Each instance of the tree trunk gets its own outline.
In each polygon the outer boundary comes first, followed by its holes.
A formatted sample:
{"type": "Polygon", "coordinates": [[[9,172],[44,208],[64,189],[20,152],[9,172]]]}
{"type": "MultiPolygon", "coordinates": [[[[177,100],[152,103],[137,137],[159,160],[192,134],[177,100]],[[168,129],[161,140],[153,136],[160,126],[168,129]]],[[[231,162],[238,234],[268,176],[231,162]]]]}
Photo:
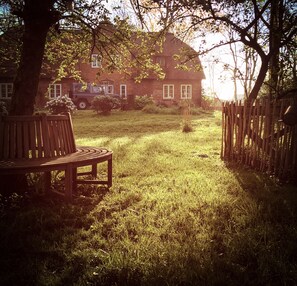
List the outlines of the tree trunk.
{"type": "MultiPolygon", "coordinates": [[[[23,43],[20,62],[14,82],[14,91],[11,103],[10,115],[32,115],[34,111],[35,98],[37,93],[40,73],[44,51],[45,42],[48,29],[47,30],[41,29],[32,25],[25,25],[25,29],[23,37],[23,43]]],[[[28,189],[28,186],[26,176],[20,174],[18,175],[7,175],[0,178],[3,184],[2,194],[8,195],[17,192],[25,193],[28,189]]]]}
{"type": "MultiPolygon", "coordinates": [[[[14,81],[14,91],[12,97],[10,112],[11,115],[32,115],[34,111],[35,98],[37,94],[39,79],[43,58],[47,34],[51,26],[59,19],[59,15],[53,8],[53,0],[25,0],[23,9],[17,12],[19,16],[23,18],[24,24],[23,42],[20,61],[14,81]]],[[[3,192],[12,193],[18,191],[24,191],[28,188],[25,175],[11,175],[9,176],[1,176],[0,180],[1,180],[3,187],[6,186],[2,191],[3,192]]]]}
{"type": "Polygon", "coordinates": [[[34,111],[35,98],[37,94],[40,73],[41,69],[45,46],[47,34],[51,25],[58,20],[57,14],[52,10],[52,1],[42,0],[44,1],[36,0],[26,0],[23,12],[24,27],[23,42],[20,61],[14,82],[14,91],[11,104],[10,114],[17,115],[31,115],[34,111]]]}
{"type": "Polygon", "coordinates": [[[269,86],[270,96],[271,98],[275,97],[278,92],[279,82],[279,73],[280,69],[279,64],[279,51],[281,43],[281,32],[283,29],[282,25],[283,9],[283,5],[282,1],[276,0],[271,1],[271,11],[270,28],[271,26],[270,33],[270,37],[269,41],[271,57],[269,70],[270,70],[269,86]]]}
{"type": "Polygon", "coordinates": [[[268,70],[269,64],[269,58],[267,57],[262,57],[261,59],[262,61],[260,70],[255,83],[248,97],[248,100],[252,102],[256,99],[261,88],[265,79],[268,70]]]}
{"type": "Polygon", "coordinates": [[[42,62],[47,31],[39,30],[34,27],[26,27],[23,38],[23,45],[22,49],[20,65],[17,72],[14,82],[14,93],[12,98],[10,114],[17,115],[29,115],[33,114],[34,110],[35,98],[37,93],[40,73],[41,69],[42,62]]]}

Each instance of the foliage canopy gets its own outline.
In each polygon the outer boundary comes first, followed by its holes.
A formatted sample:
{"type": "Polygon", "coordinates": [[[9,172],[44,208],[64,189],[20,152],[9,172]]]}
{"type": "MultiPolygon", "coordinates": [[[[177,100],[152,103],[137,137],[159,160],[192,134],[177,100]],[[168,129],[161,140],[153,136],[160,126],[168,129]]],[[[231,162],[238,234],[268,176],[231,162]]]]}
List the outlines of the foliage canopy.
{"type": "Polygon", "coordinates": [[[293,86],[297,87],[296,66],[296,54],[297,40],[296,36],[297,28],[297,9],[295,1],[279,0],[246,1],[232,0],[223,1],[219,0],[212,1],[206,0],[163,0],[159,1],[149,0],[130,0],[141,21],[145,21],[145,15],[150,12],[159,14],[159,26],[166,30],[173,29],[185,22],[188,24],[186,29],[180,30],[182,36],[189,33],[194,32],[203,37],[210,33],[218,33],[228,29],[234,31],[227,39],[218,41],[212,46],[205,49],[206,40],[201,41],[201,48],[200,53],[205,53],[218,47],[232,43],[242,43],[246,49],[250,49],[256,53],[261,60],[260,68],[253,87],[249,95],[249,99],[254,100],[258,95],[260,89],[265,81],[268,83],[270,97],[282,93],[284,77],[283,70],[289,76],[293,86]],[[290,70],[283,68],[290,67],[290,70]]]}
{"type": "Polygon", "coordinates": [[[77,69],[78,61],[90,62],[92,53],[97,53],[104,63],[100,72],[111,72],[117,69],[129,73],[132,69],[137,67],[137,73],[133,75],[138,81],[147,75],[149,70],[159,76],[163,75],[161,69],[153,63],[151,56],[154,52],[154,47],[151,43],[161,41],[159,34],[154,34],[149,37],[136,29],[128,23],[128,19],[122,19],[113,16],[106,7],[106,2],[99,0],[88,1],[76,0],[47,0],[43,1],[35,0],[14,1],[10,0],[0,0],[1,42],[0,54],[3,55],[4,66],[11,66],[11,60],[16,64],[12,71],[16,71],[12,101],[10,114],[33,114],[35,98],[37,93],[39,78],[42,73],[51,73],[53,78],[58,79],[68,76],[82,81],[80,73],[77,69]]]}

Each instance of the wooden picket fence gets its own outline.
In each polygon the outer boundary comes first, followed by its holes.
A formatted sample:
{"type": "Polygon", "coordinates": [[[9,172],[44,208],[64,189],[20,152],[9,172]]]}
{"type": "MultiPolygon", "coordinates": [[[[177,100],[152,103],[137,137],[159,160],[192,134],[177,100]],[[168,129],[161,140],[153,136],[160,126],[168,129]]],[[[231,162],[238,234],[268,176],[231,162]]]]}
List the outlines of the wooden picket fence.
{"type": "Polygon", "coordinates": [[[222,141],[221,156],[223,160],[230,161],[234,161],[274,175],[282,179],[296,178],[297,174],[297,125],[291,126],[285,125],[282,120],[282,116],[288,107],[292,103],[289,99],[273,101],[265,100],[257,100],[252,104],[246,101],[232,102],[224,102],[222,108],[222,141]]]}

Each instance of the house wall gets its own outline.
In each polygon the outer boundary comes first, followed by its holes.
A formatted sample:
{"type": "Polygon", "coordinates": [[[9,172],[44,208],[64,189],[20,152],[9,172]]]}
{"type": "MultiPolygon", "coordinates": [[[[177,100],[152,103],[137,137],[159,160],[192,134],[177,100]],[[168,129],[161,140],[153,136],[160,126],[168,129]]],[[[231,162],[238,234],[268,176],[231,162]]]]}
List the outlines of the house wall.
{"type": "MultiPolygon", "coordinates": [[[[201,106],[201,81],[185,80],[165,80],[161,81],[145,79],[140,83],[136,83],[132,80],[123,79],[119,76],[108,75],[110,76],[103,78],[106,80],[112,81],[114,86],[114,94],[120,94],[120,85],[126,85],[127,96],[152,96],[155,102],[161,103],[162,102],[167,105],[171,105],[177,103],[182,100],[181,97],[181,85],[183,84],[192,85],[192,102],[197,106],[201,106]],[[163,99],[163,84],[172,84],[174,87],[174,99],[163,99]]],[[[41,79],[39,85],[38,94],[36,98],[36,105],[40,107],[44,105],[49,96],[48,92],[48,88],[51,82],[49,79],[41,79]]],[[[61,95],[70,95],[72,88],[72,84],[74,81],[70,79],[65,79],[60,82],[55,83],[57,84],[61,84],[62,90],[61,95]]],[[[92,77],[83,77],[86,82],[96,83],[100,84],[100,79],[92,77]]]]}
{"type": "MultiPolygon", "coordinates": [[[[52,80],[49,78],[41,78],[39,82],[38,88],[38,92],[36,98],[35,103],[37,107],[43,107],[48,99],[49,99],[49,94],[48,90],[51,83],[52,85],[52,80]]],[[[61,95],[65,95],[69,96],[70,92],[72,88],[72,84],[73,80],[71,79],[63,79],[62,81],[56,82],[54,83],[60,85],[61,85],[61,95]]]]}
{"type": "MultiPolygon", "coordinates": [[[[201,82],[204,77],[203,70],[199,70],[195,69],[195,65],[199,65],[200,63],[198,56],[195,56],[193,61],[187,64],[189,70],[182,70],[175,68],[178,63],[174,58],[174,55],[180,53],[181,49],[187,49],[191,52],[196,52],[184,43],[176,38],[175,38],[173,34],[168,34],[165,41],[162,52],[154,56],[153,61],[160,64],[166,75],[164,80],[157,79],[156,76],[150,75],[147,79],[143,79],[141,83],[136,83],[133,78],[117,72],[110,74],[100,74],[100,67],[93,68],[90,63],[79,63],[78,68],[81,72],[82,79],[86,82],[97,84],[101,84],[101,82],[107,80],[111,82],[114,88],[113,93],[116,94],[120,94],[120,85],[126,85],[127,95],[135,96],[137,95],[141,96],[145,95],[152,96],[156,102],[163,102],[168,105],[181,101],[181,84],[192,85],[192,100],[195,105],[201,106],[201,82]],[[163,99],[163,84],[170,84],[174,86],[174,98],[170,99],[163,99]]],[[[49,95],[48,90],[49,86],[52,82],[51,77],[42,77],[39,83],[38,94],[36,98],[36,105],[40,107],[44,105],[49,95]]],[[[72,88],[73,79],[66,78],[59,82],[54,83],[59,85],[61,85],[60,95],[70,95],[72,88]]]]}

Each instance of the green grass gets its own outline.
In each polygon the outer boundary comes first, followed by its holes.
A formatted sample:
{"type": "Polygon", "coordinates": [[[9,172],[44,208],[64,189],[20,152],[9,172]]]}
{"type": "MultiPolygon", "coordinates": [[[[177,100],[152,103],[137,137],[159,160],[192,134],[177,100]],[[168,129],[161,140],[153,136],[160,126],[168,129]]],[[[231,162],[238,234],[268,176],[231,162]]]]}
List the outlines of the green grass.
{"type": "Polygon", "coordinates": [[[140,112],[116,112],[109,116],[99,116],[91,111],[80,111],[73,116],[74,128],[78,145],[106,146],[114,151],[113,186],[110,190],[93,187],[82,187],[71,205],[53,197],[47,197],[34,193],[15,195],[9,198],[2,198],[0,208],[0,285],[297,285],[297,188],[290,185],[280,185],[272,178],[249,169],[224,163],[220,158],[221,116],[219,112],[196,115],[191,117],[192,132],[186,133],[182,132],[183,117],[177,115],[147,114],[140,112]]]}

